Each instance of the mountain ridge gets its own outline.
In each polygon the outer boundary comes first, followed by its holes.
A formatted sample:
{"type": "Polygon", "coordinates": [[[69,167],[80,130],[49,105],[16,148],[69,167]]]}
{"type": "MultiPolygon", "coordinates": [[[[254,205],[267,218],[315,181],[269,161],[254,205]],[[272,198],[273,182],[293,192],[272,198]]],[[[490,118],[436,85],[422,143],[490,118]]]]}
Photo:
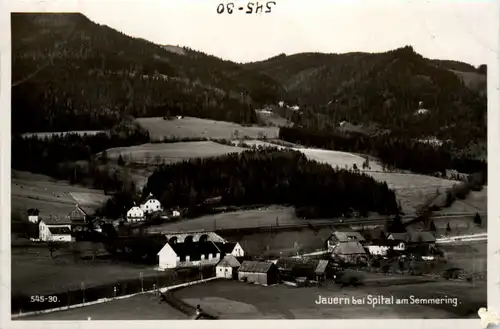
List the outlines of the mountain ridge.
{"type": "Polygon", "coordinates": [[[12,124],[14,132],[39,131],[53,131],[107,128],[124,116],[158,116],[183,115],[249,124],[256,124],[258,120],[254,110],[269,105],[277,105],[280,100],[300,107],[294,122],[316,129],[334,129],[343,121],[368,125],[374,124],[391,129],[422,129],[422,135],[437,132],[444,136],[457,134],[465,129],[474,138],[485,138],[486,88],[486,66],[475,68],[470,64],[449,60],[427,59],[408,46],[382,53],[354,52],[339,54],[309,52],[290,55],[281,54],[262,61],[240,64],[185,47],[156,44],[143,39],[128,36],[110,27],[95,23],[80,13],[60,14],[24,14],[12,14],[12,50],[13,55],[12,124]],[[428,115],[418,116],[414,115],[420,101],[430,110],[428,115]],[[464,127],[466,122],[474,128],[464,127]],[[26,123],[25,117],[33,119],[26,123]]]}

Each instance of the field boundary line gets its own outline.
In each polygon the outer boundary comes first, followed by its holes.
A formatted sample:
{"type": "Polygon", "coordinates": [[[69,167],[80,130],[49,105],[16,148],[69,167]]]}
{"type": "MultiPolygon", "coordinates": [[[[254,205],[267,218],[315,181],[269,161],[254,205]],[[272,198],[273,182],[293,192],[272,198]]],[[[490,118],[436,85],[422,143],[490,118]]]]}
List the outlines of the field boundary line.
{"type": "Polygon", "coordinates": [[[62,311],[94,305],[100,304],[116,300],[124,299],[132,297],[139,295],[153,292],[158,290],[163,293],[170,290],[207,282],[215,279],[218,277],[210,277],[210,278],[194,281],[184,283],[162,288],[146,290],[142,292],[121,296],[114,297],[110,298],[102,298],[95,301],[77,304],[61,307],[56,308],[37,311],[15,314],[11,314],[11,319],[15,319],[23,317],[45,314],[62,311]]]}

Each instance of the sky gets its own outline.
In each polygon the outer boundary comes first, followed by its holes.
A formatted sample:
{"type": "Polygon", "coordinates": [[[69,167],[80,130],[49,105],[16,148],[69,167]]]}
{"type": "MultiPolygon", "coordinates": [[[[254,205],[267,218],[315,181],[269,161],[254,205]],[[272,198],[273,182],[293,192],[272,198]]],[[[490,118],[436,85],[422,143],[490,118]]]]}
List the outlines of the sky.
{"type": "MultiPolygon", "coordinates": [[[[496,1],[419,1],[391,0],[383,1],[361,0],[276,0],[271,13],[250,15],[237,10],[231,14],[217,14],[217,6],[221,3],[227,4],[232,1],[236,7],[246,6],[249,1],[233,0],[139,0],[67,0],[61,5],[61,1],[39,1],[38,9],[32,4],[24,5],[26,10],[67,11],[80,11],[96,23],[107,25],[131,36],[140,37],[159,44],[185,46],[237,62],[260,61],[281,53],[290,54],[304,52],[344,53],[353,51],[372,52],[382,52],[409,45],[417,52],[428,58],[459,60],[477,66],[488,62],[498,52],[498,22],[500,12],[496,1]]],[[[22,5],[17,5],[18,11],[23,9],[22,5]]]]}

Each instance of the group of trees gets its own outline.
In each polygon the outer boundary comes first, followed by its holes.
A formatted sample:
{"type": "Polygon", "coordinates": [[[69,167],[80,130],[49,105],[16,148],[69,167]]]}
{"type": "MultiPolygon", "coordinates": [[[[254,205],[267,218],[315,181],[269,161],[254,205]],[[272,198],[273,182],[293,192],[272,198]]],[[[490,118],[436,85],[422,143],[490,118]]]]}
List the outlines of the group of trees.
{"type": "Polygon", "coordinates": [[[149,133],[135,123],[123,121],[109,131],[91,135],[72,133],[41,137],[34,135],[30,137],[12,136],[12,169],[32,172],[46,175],[73,183],[85,183],[90,182],[92,186],[106,191],[121,190],[126,187],[134,190],[134,186],[127,186],[122,178],[118,177],[118,172],[110,172],[106,164],[106,149],[141,144],[149,142],[149,133]],[[95,157],[101,152],[101,157],[95,157]]]}
{"type": "Polygon", "coordinates": [[[294,151],[280,151],[276,149],[267,149],[263,150],[254,150],[208,159],[195,159],[179,163],[160,166],[149,178],[143,192],[161,196],[160,200],[164,207],[177,206],[193,209],[209,198],[220,197],[219,205],[284,204],[294,205],[302,217],[330,217],[345,214],[353,209],[363,214],[371,211],[383,214],[397,213],[398,209],[394,192],[388,188],[387,184],[377,182],[367,175],[344,170],[336,170],[327,165],[308,160],[302,153],[294,151]]]}
{"type": "Polygon", "coordinates": [[[377,136],[370,136],[358,133],[324,132],[292,127],[280,127],[279,138],[289,142],[328,149],[357,153],[369,154],[379,158],[388,167],[403,169],[425,174],[433,174],[437,172],[445,173],[447,169],[454,169],[462,173],[487,172],[487,166],[485,161],[469,158],[463,155],[458,155],[451,144],[444,143],[440,146],[433,145],[395,134],[385,134],[377,136]]]}

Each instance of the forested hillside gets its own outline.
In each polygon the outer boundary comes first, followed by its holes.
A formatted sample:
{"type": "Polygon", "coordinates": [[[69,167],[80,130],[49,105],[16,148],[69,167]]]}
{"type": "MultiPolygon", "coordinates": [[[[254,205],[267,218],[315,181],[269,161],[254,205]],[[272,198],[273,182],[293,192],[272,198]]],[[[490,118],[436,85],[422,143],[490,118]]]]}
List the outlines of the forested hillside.
{"type": "Polygon", "coordinates": [[[334,217],[349,212],[353,209],[363,214],[373,211],[382,214],[395,214],[398,210],[394,191],[390,190],[386,183],[381,183],[366,175],[341,169],[335,170],[330,165],[308,160],[305,155],[297,151],[270,149],[250,151],[207,159],[195,159],[179,163],[161,166],[149,178],[143,193],[161,196],[160,200],[164,207],[178,206],[193,209],[199,204],[210,198],[220,198],[220,205],[288,204],[295,206],[299,215],[305,217],[334,217]]]}
{"type": "Polygon", "coordinates": [[[238,64],[187,49],[177,53],[142,39],[133,38],[106,26],[95,24],[81,14],[35,14],[19,13],[12,15],[12,127],[14,132],[39,131],[59,131],[106,128],[118,122],[123,115],[142,116],[173,115],[179,114],[245,123],[253,123],[257,120],[253,108],[263,104],[277,101],[281,86],[265,74],[251,71],[238,64]]]}
{"type": "Polygon", "coordinates": [[[264,72],[275,78],[283,84],[288,93],[288,103],[301,106],[301,112],[294,121],[311,129],[331,129],[338,126],[340,122],[347,121],[353,124],[378,124],[385,128],[412,131],[419,136],[438,135],[443,138],[458,138],[462,136],[470,140],[486,139],[486,104],[485,83],[474,83],[474,88],[469,88],[464,78],[471,80],[470,74],[475,74],[475,79],[483,77],[485,82],[486,67],[483,65],[476,69],[469,64],[452,61],[429,60],[416,53],[412,47],[407,46],[389,52],[376,54],[362,53],[332,54],[306,53],[288,56],[281,55],[262,62],[247,64],[250,68],[264,72]]]}

